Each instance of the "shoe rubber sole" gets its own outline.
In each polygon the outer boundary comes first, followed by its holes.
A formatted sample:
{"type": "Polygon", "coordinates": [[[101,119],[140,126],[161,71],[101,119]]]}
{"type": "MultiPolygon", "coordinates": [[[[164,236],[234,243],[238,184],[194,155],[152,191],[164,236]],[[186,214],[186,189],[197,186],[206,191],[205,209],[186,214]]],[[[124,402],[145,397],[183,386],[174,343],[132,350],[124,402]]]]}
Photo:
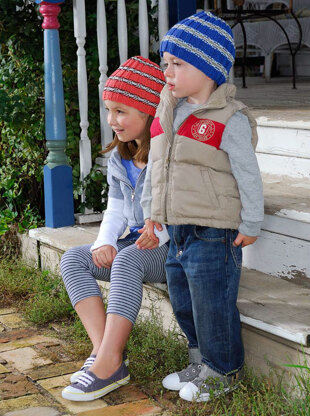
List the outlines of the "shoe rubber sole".
{"type": "MultiPolygon", "coordinates": [[[[85,370],[80,370],[72,374],[70,378],[70,382],[72,383],[76,382],[79,377],[86,372],[85,371],[85,370]]],[[[126,358],[126,360],[124,362],[127,367],[129,366],[129,358],[126,358]]],[[[90,368],[89,366],[86,370],[90,368]]]]}
{"type": "MultiPolygon", "coordinates": [[[[187,395],[183,392],[181,390],[178,396],[184,400],[192,402],[208,402],[211,398],[211,394],[209,393],[200,393],[199,395],[199,391],[196,395],[187,395]]],[[[233,391],[239,387],[239,384],[236,384],[236,385],[224,388],[219,391],[214,391],[212,395],[212,399],[218,397],[222,395],[233,391]]]]}
{"type": "Polygon", "coordinates": [[[65,388],[62,392],[62,397],[65,399],[73,401],[91,401],[99,398],[107,394],[116,389],[129,383],[130,379],[130,375],[129,375],[124,378],[116,382],[112,383],[105,387],[101,389],[97,390],[93,392],[86,393],[80,392],[82,393],[74,392],[68,392],[65,388]]]}
{"type": "Polygon", "coordinates": [[[179,391],[188,383],[186,382],[180,382],[178,386],[174,385],[172,385],[164,380],[163,380],[162,384],[164,388],[165,388],[172,391],[179,391]]]}

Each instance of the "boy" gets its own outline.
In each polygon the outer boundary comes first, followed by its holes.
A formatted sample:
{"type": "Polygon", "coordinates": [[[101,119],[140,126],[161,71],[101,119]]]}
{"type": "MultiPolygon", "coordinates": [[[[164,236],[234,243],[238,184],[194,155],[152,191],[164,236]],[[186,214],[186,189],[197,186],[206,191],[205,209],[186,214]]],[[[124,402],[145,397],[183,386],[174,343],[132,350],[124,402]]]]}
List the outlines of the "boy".
{"type": "MultiPolygon", "coordinates": [[[[258,236],[263,218],[263,203],[262,184],[254,149],[257,143],[256,124],[245,105],[234,99],[236,87],[225,83],[234,60],[235,50],[232,31],[224,21],[207,12],[200,12],[182,21],[171,28],[161,42],[160,51],[166,64],[165,75],[167,84],[161,94],[161,101],[151,128],[151,154],[141,203],[146,221],[146,234],[155,239],[153,232],[154,225],[160,230],[159,222],[167,224],[171,241],[166,266],[168,288],[174,312],[178,322],[188,339],[190,365],[185,370],[168,375],[163,381],[164,388],[179,390],[180,397],[186,400],[208,401],[212,390],[215,395],[231,390],[240,378],[244,359],[244,352],[241,336],[239,312],[236,305],[242,260],[242,247],[254,243],[258,236]]],[[[149,248],[142,235],[137,242],[139,248],[149,248]]]]}

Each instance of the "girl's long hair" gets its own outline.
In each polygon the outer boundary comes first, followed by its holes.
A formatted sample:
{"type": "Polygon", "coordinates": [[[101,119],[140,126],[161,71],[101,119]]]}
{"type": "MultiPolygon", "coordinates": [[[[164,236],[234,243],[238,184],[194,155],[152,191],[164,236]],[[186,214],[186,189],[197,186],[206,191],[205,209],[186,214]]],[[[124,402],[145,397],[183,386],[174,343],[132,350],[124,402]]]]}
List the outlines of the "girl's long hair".
{"type": "Polygon", "coordinates": [[[146,123],[145,129],[143,134],[145,138],[142,140],[140,148],[139,148],[134,140],[129,142],[124,143],[119,140],[117,135],[115,134],[114,138],[112,142],[108,144],[106,148],[99,153],[103,154],[109,152],[116,147],[117,147],[119,153],[122,158],[128,160],[134,159],[139,162],[146,163],[148,162],[148,155],[150,148],[150,129],[152,122],[154,118],[150,114],[146,123]]]}

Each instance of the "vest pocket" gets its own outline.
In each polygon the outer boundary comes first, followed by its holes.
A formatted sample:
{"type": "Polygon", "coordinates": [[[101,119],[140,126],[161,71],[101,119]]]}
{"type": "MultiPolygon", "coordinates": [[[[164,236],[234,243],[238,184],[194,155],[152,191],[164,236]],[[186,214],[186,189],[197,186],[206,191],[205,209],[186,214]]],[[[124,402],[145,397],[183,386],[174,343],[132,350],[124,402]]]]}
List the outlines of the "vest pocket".
{"type": "Polygon", "coordinates": [[[202,192],[206,192],[208,195],[210,199],[212,206],[216,207],[220,207],[220,205],[216,194],[214,189],[212,181],[210,177],[210,174],[209,169],[203,168],[201,168],[201,174],[205,189],[202,189],[202,192]]]}

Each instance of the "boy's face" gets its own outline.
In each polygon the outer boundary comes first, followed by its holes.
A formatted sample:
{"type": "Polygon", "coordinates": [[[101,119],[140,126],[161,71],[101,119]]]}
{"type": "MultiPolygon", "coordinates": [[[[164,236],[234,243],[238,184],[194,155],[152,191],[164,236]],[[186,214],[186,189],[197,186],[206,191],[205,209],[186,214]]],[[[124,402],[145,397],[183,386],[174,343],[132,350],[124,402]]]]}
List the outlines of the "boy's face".
{"type": "Polygon", "coordinates": [[[172,94],[176,98],[183,98],[188,97],[187,101],[196,104],[203,104],[208,100],[210,93],[215,87],[215,82],[208,77],[201,71],[192,65],[181,59],[174,56],[167,52],[164,52],[163,57],[165,64],[165,69],[164,73],[168,87],[172,94]]]}

